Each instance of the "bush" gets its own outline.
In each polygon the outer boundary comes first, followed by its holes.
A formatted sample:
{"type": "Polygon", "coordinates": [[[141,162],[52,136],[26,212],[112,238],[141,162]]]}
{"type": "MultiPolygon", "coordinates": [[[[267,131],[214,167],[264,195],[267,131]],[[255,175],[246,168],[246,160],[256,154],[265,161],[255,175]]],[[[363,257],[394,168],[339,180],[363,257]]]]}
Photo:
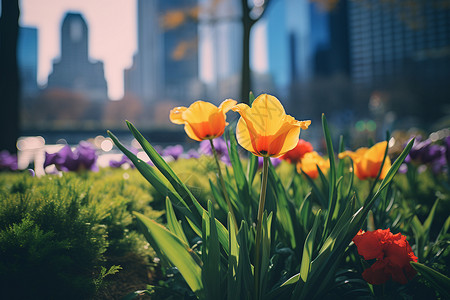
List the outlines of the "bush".
{"type": "Polygon", "coordinates": [[[5,299],[21,298],[26,299],[79,299],[92,298],[99,286],[102,268],[112,266],[108,258],[124,256],[131,252],[140,257],[144,258],[151,254],[148,245],[138,233],[132,220],[131,211],[139,211],[154,218],[160,217],[161,213],[153,211],[148,205],[152,200],[148,192],[149,186],[136,171],[104,169],[100,172],[65,173],[61,176],[50,175],[40,178],[32,177],[27,173],[0,173],[0,298],[5,299]]]}

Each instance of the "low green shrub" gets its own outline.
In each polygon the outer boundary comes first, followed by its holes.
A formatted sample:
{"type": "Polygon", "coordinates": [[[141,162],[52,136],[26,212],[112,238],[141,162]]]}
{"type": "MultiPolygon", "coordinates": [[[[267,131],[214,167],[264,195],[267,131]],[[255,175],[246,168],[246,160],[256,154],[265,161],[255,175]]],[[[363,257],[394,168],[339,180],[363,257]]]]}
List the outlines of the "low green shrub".
{"type": "Polygon", "coordinates": [[[0,299],[83,299],[92,298],[98,289],[103,277],[102,270],[110,268],[109,258],[124,256],[131,252],[141,257],[145,258],[153,253],[136,229],[130,211],[139,211],[153,218],[157,218],[162,214],[152,210],[148,205],[152,200],[149,191],[150,187],[135,170],[116,170],[107,168],[99,172],[65,173],[61,175],[50,175],[40,178],[32,177],[27,173],[0,173],[0,299]]]}

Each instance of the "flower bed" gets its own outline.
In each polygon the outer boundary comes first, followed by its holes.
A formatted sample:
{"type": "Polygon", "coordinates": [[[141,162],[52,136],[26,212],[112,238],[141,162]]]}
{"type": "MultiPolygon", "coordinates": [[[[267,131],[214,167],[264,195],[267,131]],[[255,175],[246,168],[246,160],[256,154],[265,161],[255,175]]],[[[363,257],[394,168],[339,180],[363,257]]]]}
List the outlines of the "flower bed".
{"type": "Polygon", "coordinates": [[[142,149],[128,149],[110,132],[111,139],[126,156],[110,163],[114,168],[129,164],[137,169],[102,168],[96,172],[94,150],[84,143],[73,151],[67,146],[58,154],[47,155],[46,164],[55,165],[57,174],[38,178],[26,173],[1,174],[0,272],[3,291],[15,291],[25,280],[32,283],[26,293],[52,298],[121,297],[129,293],[129,298],[149,293],[155,299],[246,299],[381,298],[385,297],[443,299],[450,296],[449,263],[450,192],[448,170],[449,137],[443,137],[434,141],[406,141],[398,152],[390,152],[390,137],[369,147],[346,150],[342,138],[338,147],[333,146],[325,115],[321,120],[328,153],[318,153],[307,141],[299,140],[299,132],[311,126],[309,121],[298,121],[286,114],[280,102],[274,96],[260,95],[250,107],[228,99],[218,107],[200,100],[189,107],[174,108],[169,118],[175,123],[184,124],[188,137],[201,142],[197,151],[184,152],[180,145],[156,150],[131,123],[126,123],[142,149]],[[151,270],[152,278],[144,278],[150,286],[127,283],[126,278],[151,270]],[[238,112],[242,117],[235,126],[227,126],[226,113],[231,110],[238,112]],[[123,269],[110,269],[111,265],[121,265],[123,269]],[[115,285],[114,277],[122,282],[115,285]]]}

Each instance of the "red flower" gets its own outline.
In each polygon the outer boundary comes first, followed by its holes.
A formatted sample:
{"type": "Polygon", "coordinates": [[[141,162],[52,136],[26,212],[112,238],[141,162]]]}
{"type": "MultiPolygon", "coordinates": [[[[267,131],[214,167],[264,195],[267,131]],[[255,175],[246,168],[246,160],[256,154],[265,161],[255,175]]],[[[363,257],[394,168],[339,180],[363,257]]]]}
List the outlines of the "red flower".
{"type": "Polygon", "coordinates": [[[313,150],[312,144],[300,138],[296,146],[291,150],[286,153],[279,158],[287,161],[287,162],[295,164],[299,162],[303,157],[306,153],[314,151],[313,150]]]}
{"type": "Polygon", "coordinates": [[[362,277],[369,283],[378,285],[384,283],[391,278],[398,283],[405,284],[415,276],[416,272],[409,263],[411,261],[417,262],[417,258],[414,254],[405,236],[401,235],[400,233],[392,234],[389,229],[384,230],[378,229],[379,230],[365,232],[360,230],[353,240],[358,249],[358,253],[363,256],[365,260],[369,260],[376,259],[376,262],[362,273],[362,277]]]}

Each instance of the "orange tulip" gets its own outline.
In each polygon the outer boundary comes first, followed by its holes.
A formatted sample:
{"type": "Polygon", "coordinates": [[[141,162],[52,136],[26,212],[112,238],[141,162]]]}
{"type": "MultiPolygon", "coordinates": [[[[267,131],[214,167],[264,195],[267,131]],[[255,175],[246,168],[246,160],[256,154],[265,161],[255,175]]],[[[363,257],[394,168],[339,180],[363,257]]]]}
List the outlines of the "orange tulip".
{"type": "Polygon", "coordinates": [[[247,105],[242,103],[232,107],[232,110],[238,112],[241,116],[237,125],[236,135],[238,141],[241,146],[255,155],[265,157],[277,157],[282,155],[292,149],[297,145],[301,128],[306,130],[312,121],[297,121],[291,115],[286,115],[283,106],[276,97],[266,94],[262,94],[255,99],[251,108],[247,105]]]}
{"type": "MultiPolygon", "coordinates": [[[[339,154],[339,158],[341,159],[348,156],[353,160],[354,168],[355,175],[361,180],[368,178],[376,178],[377,175],[381,167],[387,143],[386,141],[375,144],[372,148],[360,148],[355,152],[349,151],[345,151],[339,154]]],[[[380,179],[384,179],[388,171],[391,166],[391,162],[388,155],[386,159],[380,175],[380,179]]]]}
{"type": "Polygon", "coordinates": [[[184,128],[188,136],[192,139],[199,141],[210,139],[213,139],[220,136],[224,133],[225,126],[229,124],[226,121],[226,113],[237,103],[235,100],[227,99],[221,103],[219,107],[217,107],[209,102],[201,101],[196,101],[187,108],[185,107],[176,107],[170,111],[170,122],[177,124],[185,124],[184,128]]]}
{"type": "Polygon", "coordinates": [[[291,164],[295,164],[301,161],[305,154],[313,151],[313,146],[308,142],[302,139],[299,139],[297,145],[292,149],[280,157],[280,159],[285,160],[291,164]]]}
{"type": "Polygon", "coordinates": [[[328,170],[330,166],[330,163],[328,159],[326,160],[316,152],[314,151],[306,153],[299,163],[297,163],[297,170],[300,174],[303,170],[303,172],[313,179],[318,178],[319,174],[317,167],[319,167],[321,171],[325,174],[328,170]]]}

